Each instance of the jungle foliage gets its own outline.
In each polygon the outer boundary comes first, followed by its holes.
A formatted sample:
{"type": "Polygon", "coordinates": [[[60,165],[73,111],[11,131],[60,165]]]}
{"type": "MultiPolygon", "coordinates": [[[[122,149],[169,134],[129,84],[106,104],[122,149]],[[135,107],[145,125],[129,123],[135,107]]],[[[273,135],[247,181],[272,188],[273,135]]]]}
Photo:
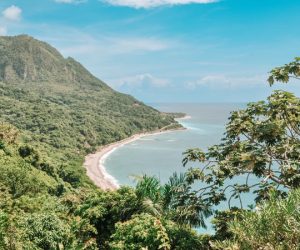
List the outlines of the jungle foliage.
{"type": "Polygon", "coordinates": [[[286,199],[279,199],[275,193],[272,193],[268,202],[265,201],[260,203],[257,207],[256,211],[242,211],[239,215],[239,219],[234,219],[228,223],[229,229],[232,234],[231,240],[217,241],[213,244],[215,248],[221,250],[225,249],[229,250],[238,249],[244,250],[253,249],[261,249],[265,250],[270,249],[274,250],[295,249],[299,249],[300,243],[300,212],[299,208],[300,200],[300,193],[298,188],[298,190],[291,191],[286,199]]]}
{"type": "Polygon", "coordinates": [[[198,190],[199,198],[205,200],[211,204],[218,204],[222,201],[226,200],[226,190],[231,192],[229,199],[229,204],[232,197],[241,200],[241,194],[248,192],[254,192],[256,195],[256,201],[266,199],[270,190],[276,190],[279,196],[286,196],[288,190],[300,187],[300,174],[299,170],[300,164],[300,99],[291,93],[280,91],[276,91],[269,97],[267,102],[249,103],[246,109],[233,112],[230,117],[226,128],[226,132],[221,144],[210,147],[206,153],[198,149],[190,149],[185,153],[184,164],[193,161],[197,161],[203,164],[203,167],[190,169],[187,174],[190,184],[198,180],[207,184],[198,190]],[[234,183],[229,185],[228,182],[238,176],[244,176],[244,183],[234,183]]]}
{"type": "MultiPolygon", "coordinates": [[[[81,187],[75,188],[56,177],[51,176],[37,168],[33,150],[28,150],[28,146],[18,142],[17,130],[11,125],[1,124],[0,129],[1,140],[0,159],[0,249],[51,249],[140,249],[141,246],[150,247],[149,249],[198,249],[202,244],[201,238],[188,225],[177,222],[173,215],[177,212],[176,208],[168,204],[168,209],[163,206],[164,197],[161,188],[153,188],[154,184],[149,185],[150,180],[155,178],[146,177],[141,179],[137,185],[137,189],[123,187],[113,192],[107,192],[99,190],[92,186],[81,187]],[[182,240],[181,235],[186,235],[182,240]]],[[[180,185],[173,185],[170,189],[176,189],[180,185]]]]}
{"type": "Polygon", "coordinates": [[[178,123],[174,121],[173,115],[162,113],[142,103],[130,96],[116,92],[91,74],[81,65],[72,58],[65,59],[56,49],[45,43],[24,35],[14,37],[0,37],[0,121],[9,123],[22,131],[23,141],[29,144],[35,151],[39,168],[54,176],[58,176],[75,187],[87,182],[82,165],[83,158],[88,152],[93,152],[100,146],[126,138],[136,133],[172,127],[179,127],[178,123]]]}
{"type": "MultiPolygon", "coordinates": [[[[183,249],[193,242],[199,242],[199,236],[188,227],[184,227],[163,216],[154,216],[144,205],[146,197],[132,188],[123,187],[114,192],[105,192],[97,189],[87,178],[82,164],[85,155],[102,145],[125,138],[135,133],[179,127],[178,123],[174,121],[174,117],[182,114],[165,114],[145,105],[130,96],[118,93],[93,76],[72,58],[65,59],[51,46],[27,36],[0,37],[0,186],[0,249],[54,250],[59,249],[110,249],[120,245],[117,235],[122,232],[117,230],[121,224],[130,221],[133,228],[143,219],[161,223],[160,231],[166,223],[173,226],[164,236],[169,239],[164,247],[174,246],[174,242],[183,249]],[[180,230],[188,236],[186,241],[178,239],[180,230]]],[[[150,239],[146,237],[148,244],[150,239]]]]}
{"type": "MultiPolygon", "coordinates": [[[[125,138],[135,133],[177,126],[173,115],[160,113],[129,96],[118,93],[93,76],[72,58],[65,59],[51,46],[27,36],[0,37],[0,216],[0,250],[41,250],[150,249],[175,250],[248,249],[296,249],[299,245],[299,210],[300,198],[298,189],[300,184],[299,160],[300,150],[300,100],[294,94],[277,90],[265,101],[249,104],[245,109],[232,112],[221,144],[213,146],[206,151],[195,149],[188,150],[183,161],[184,165],[199,163],[200,167],[191,168],[184,174],[173,174],[167,183],[162,183],[155,177],[139,177],[135,188],[125,187],[109,192],[98,190],[87,178],[82,164],[85,154],[93,151],[99,146],[125,138]],[[256,197],[255,208],[232,208],[227,211],[214,211],[212,206],[227,201],[230,205],[232,198],[242,201],[241,194],[253,191],[256,197]],[[214,214],[215,235],[198,235],[193,227],[205,227],[205,218],[214,214]],[[234,183],[236,176],[243,176],[246,183],[234,183]]],[[[299,77],[299,59],[294,62],[275,69],[271,73],[270,83],[277,81],[287,82],[291,76],[299,77]]]]}
{"type": "MultiPolygon", "coordinates": [[[[189,195],[194,197],[195,204],[199,203],[199,199],[210,207],[227,201],[230,211],[216,211],[213,222],[216,230],[215,235],[210,237],[209,247],[213,249],[300,249],[299,234],[300,230],[299,219],[299,210],[300,198],[299,194],[300,182],[300,99],[292,93],[276,90],[267,100],[248,104],[245,109],[232,112],[226,127],[224,137],[220,144],[212,146],[205,151],[196,148],[187,150],[184,154],[183,165],[187,166],[196,162],[201,166],[189,168],[186,174],[187,185],[194,185],[197,189],[192,189],[189,195]],[[255,198],[247,209],[243,204],[243,198],[244,193],[252,193],[255,198]],[[240,208],[231,208],[232,200],[238,200],[240,208]]],[[[272,86],[276,81],[286,83],[292,78],[299,79],[300,65],[298,57],[294,62],[275,68],[270,73],[269,82],[272,86]]]]}

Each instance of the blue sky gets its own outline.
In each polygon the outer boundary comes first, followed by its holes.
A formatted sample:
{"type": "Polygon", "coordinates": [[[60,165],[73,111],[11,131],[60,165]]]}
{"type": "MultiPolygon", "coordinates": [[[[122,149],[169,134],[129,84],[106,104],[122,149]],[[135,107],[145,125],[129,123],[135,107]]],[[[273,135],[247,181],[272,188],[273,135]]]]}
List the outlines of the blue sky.
{"type": "MultiPolygon", "coordinates": [[[[274,67],[289,62],[296,56],[300,56],[300,0],[294,0],[130,0],[0,0],[0,35],[28,34],[45,41],[56,47],[65,56],[70,56],[79,61],[95,75],[117,90],[131,94],[146,102],[245,102],[263,99],[273,91],[266,83],[267,72],[274,67]]],[[[293,83],[286,86],[275,84],[275,89],[282,88],[300,94],[300,84],[293,83]]]]}

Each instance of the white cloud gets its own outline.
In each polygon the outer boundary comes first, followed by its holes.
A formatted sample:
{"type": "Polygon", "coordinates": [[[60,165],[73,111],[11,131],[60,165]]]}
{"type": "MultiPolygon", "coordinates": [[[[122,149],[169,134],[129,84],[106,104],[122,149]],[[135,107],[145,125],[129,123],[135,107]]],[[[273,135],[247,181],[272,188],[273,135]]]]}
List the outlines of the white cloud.
{"type": "Polygon", "coordinates": [[[62,3],[72,3],[75,1],[71,0],[55,0],[55,2],[62,3]]]}
{"type": "Polygon", "coordinates": [[[120,52],[124,52],[128,53],[138,51],[146,51],[150,52],[161,51],[171,47],[171,44],[168,42],[160,39],[152,38],[138,38],[132,37],[130,38],[112,38],[108,39],[110,44],[112,44],[114,50],[120,52]]]}
{"type": "Polygon", "coordinates": [[[107,37],[90,38],[82,41],[77,41],[77,43],[72,46],[67,46],[62,49],[63,54],[68,55],[100,54],[105,54],[109,53],[110,55],[127,54],[162,51],[170,48],[176,44],[170,42],[165,40],[153,38],[123,37],[107,37]]]}
{"type": "Polygon", "coordinates": [[[85,2],[88,0],[55,0],[55,2],[59,3],[72,4],[76,4],[85,2]]]}
{"type": "Polygon", "coordinates": [[[2,13],[4,18],[11,21],[19,21],[21,19],[22,9],[21,9],[18,7],[14,5],[11,6],[5,9],[2,13]]]}
{"type": "Polygon", "coordinates": [[[0,26],[0,36],[5,36],[7,34],[7,30],[6,27],[2,26],[0,26]]]}
{"type": "Polygon", "coordinates": [[[186,88],[190,89],[194,89],[198,87],[222,88],[232,88],[249,87],[253,87],[266,84],[267,75],[242,76],[238,76],[216,75],[207,75],[195,81],[190,81],[185,84],[186,88]]]}
{"type": "Polygon", "coordinates": [[[119,6],[124,6],[136,8],[151,8],[166,5],[178,5],[193,4],[191,3],[198,4],[206,4],[211,3],[218,2],[218,0],[101,0],[112,5],[119,6]]]}
{"type": "Polygon", "coordinates": [[[160,72],[163,62],[156,60],[159,53],[168,53],[173,49],[181,46],[181,41],[174,39],[168,39],[163,37],[131,36],[125,34],[116,35],[104,33],[94,34],[88,33],[84,31],[67,27],[60,27],[59,31],[49,26],[40,26],[41,31],[38,39],[48,42],[55,47],[66,57],[71,56],[83,64],[96,76],[108,83],[115,83],[115,85],[120,85],[120,78],[130,76],[132,77],[141,73],[149,73],[149,67],[153,67],[160,72]],[[47,33],[42,33],[52,30],[51,36],[47,33]]]}
{"type": "Polygon", "coordinates": [[[133,76],[126,77],[118,79],[110,80],[111,84],[114,88],[121,89],[127,88],[132,89],[148,87],[162,88],[165,87],[170,86],[170,83],[168,79],[160,78],[156,77],[151,74],[147,73],[143,74],[140,74],[133,76]]]}

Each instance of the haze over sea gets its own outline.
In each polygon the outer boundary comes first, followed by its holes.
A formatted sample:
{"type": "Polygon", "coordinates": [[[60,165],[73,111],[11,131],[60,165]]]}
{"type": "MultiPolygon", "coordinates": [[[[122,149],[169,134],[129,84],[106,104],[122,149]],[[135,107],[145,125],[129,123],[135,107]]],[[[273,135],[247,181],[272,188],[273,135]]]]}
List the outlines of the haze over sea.
{"type": "MultiPolygon", "coordinates": [[[[116,149],[106,159],[104,164],[108,172],[118,180],[119,184],[124,185],[135,185],[132,175],[141,175],[145,174],[158,176],[162,182],[166,182],[173,172],[184,172],[186,169],[182,166],[183,152],[190,148],[200,148],[204,149],[215,144],[219,143],[225,131],[225,126],[231,111],[244,108],[246,104],[236,103],[201,104],[197,103],[185,104],[153,104],[151,105],[163,112],[183,112],[190,116],[190,119],[180,120],[180,123],[188,130],[170,132],[157,135],[153,135],[145,137],[116,149]]],[[[207,222],[208,226],[208,232],[213,232],[208,218],[207,222]]],[[[220,206],[227,209],[227,203],[220,206]]],[[[198,165],[194,164],[192,166],[196,167],[198,165]]],[[[243,198],[247,199],[248,195],[243,198]]]]}

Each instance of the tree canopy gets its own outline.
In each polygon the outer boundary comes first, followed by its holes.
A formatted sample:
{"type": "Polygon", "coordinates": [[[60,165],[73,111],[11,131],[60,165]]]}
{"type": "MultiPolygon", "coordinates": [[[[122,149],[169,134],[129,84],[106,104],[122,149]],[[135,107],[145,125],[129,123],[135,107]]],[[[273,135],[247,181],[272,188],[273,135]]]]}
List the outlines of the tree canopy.
{"type": "Polygon", "coordinates": [[[269,84],[272,86],[275,82],[275,81],[284,83],[288,83],[292,77],[292,79],[295,79],[300,80],[300,57],[296,57],[294,61],[284,65],[284,66],[274,68],[270,73],[270,75],[268,79],[269,84]]]}
{"type": "Polygon", "coordinates": [[[245,109],[232,112],[227,125],[225,135],[221,144],[212,146],[205,152],[199,149],[192,149],[185,152],[184,165],[191,161],[203,164],[201,168],[191,168],[187,173],[187,179],[191,183],[197,180],[208,184],[198,190],[199,198],[207,201],[212,204],[217,204],[226,199],[226,190],[231,191],[229,199],[234,198],[241,199],[240,194],[247,192],[254,191],[258,200],[266,198],[270,189],[276,189],[281,195],[285,195],[287,190],[299,187],[300,181],[300,99],[291,93],[280,91],[276,91],[265,101],[250,103],[245,109]],[[238,176],[243,176],[244,182],[228,185],[227,180],[231,180],[238,176]],[[255,177],[255,183],[249,181],[255,177]]]}
{"type": "MultiPolygon", "coordinates": [[[[1,39],[0,60],[6,68],[0,68],[0,120],[0,249],[9,250],[29,249],[38,250],[49,250],[144,249],[181,250],[242,249],[274,249],[278,250],[297,249],[299,243],[300,133],[300,99],[292,93],[276,90],[267,100],[248,104],[246,108],[231,113],[224,136],[220,144],[212,146],[205,151],[198,149],[187,150],[184,154],[183,165],[193,165],[185,174],[173,174],[167,183],[161,183],[156,177],[142,176],[138,180],[135,188],[125,187],[109,192],[96,189],[86,177],[82,163],[84,155],[102,144],[118,140],[137,132],[176,125],[171,114],[163,114],[138,102],[131,97],[114,92],[85,71],[81,65],[70,59],[66,60],[59,55],[57,51],[45,44],[33,41],[27,36],[7,43],[6,39],[1,39]],[[57,84],[57,75],[53,79],[45,66],[34,81],[34,73],[19,82],[9,82],[11,78],[18,81],[24,76],[26,57],[34,65],[35,59],[22,50],[23,39],[29,46],[38,45],[39,58],[46,64],[52,63],[45,58],[49,53],[60,62],[52,68],[53,72],[61,72],[61,66],[67,66],[76,71],[73,86],[67,79],[74,79],[68,75],[61,77],[62,84],[57,84]],[[200,235],[192,228],[205,226],[205,219],[212,214],[214,206],[226,200],[230,204],[233,199],[240,201],[241,207],[215,213],[213,223],[216,230],[214,235],[200,235]],[[255,209],[244,209],[241,195],[252,191],[256,199],[255,209]],[[47,71],[48,82],[41,82],[43,70],[47,71]],[[17,58],[17,62],[10,62],[9,59],[17,58]],[[102,91],[94,92],[100,86],[102,91]],[[94,116],[106,112],[104,116],[94,116]],[[11,50],[5,52],[5,46],[11,50]]],[[[300,58],[296,58],[295,62],[273,69],[269,79],[271,85],[276,81],[287,82],[291,77],[298,78],[300,58]]]]}

